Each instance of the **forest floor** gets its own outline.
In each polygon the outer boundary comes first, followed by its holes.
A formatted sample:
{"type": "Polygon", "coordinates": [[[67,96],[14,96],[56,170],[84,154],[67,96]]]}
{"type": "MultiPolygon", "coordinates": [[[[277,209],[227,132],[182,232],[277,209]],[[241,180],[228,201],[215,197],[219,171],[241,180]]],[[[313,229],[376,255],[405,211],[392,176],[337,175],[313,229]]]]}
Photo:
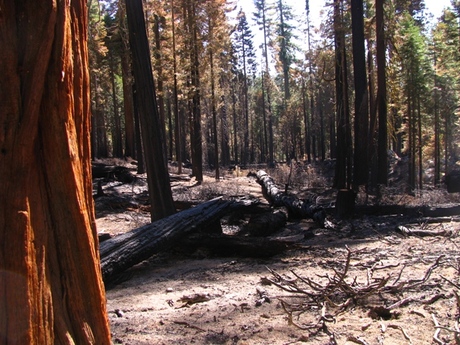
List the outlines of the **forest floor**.
{"type": "MultiPolygon", "coordinates": [[[[269,258],[256,258],[211,256],[204,250],[198,250],[189,256],[175,249],[154,256],[129,270],[122,281],[107,288],[107,305],[113,344],[268,344],[458,344],[459,338],[460,290],[460,220],[458,216],[431,219],[393,215],[361,215],[345,221],[335,221],[335,228],[323,229],[311,220],[288,221],[287,226],[270,237],[291,243],[290,250],[269,258]],[[438,236],[404,236],[397,230],[397,226],[441,232],[438,236]]],[[[117,235],[148,223],[150,218],[144,205],[147,200],[145,175],[129,185],[107,180],[102,183],[105,196],[96,199],[97,231],[117,235]]],[[[208,175],[200,186],[193,180],[172,182],[174,200],[206,200],[219,195],[252,195],[264,201],[260,186],[255,179],[246,177],[247,171],[226,171],[219,183],[208,175]]],[[[290,182],[300,198],[314,191],[320,196],[316,200],[325,205],[334,200],[334,193],[323,188],[329,184],[320,168],[309,166],[296,169],[290,182]]],[[[389,204],[424,206],[459,205],[460,196],[439,190],[428,190],[416,197],[388,188],[380,201],[389,204]]],[[[286,167],[269,171],[279,185],[284,185],[290,169],[286,167]]],[[[373,203],[372,199],[358,195],[358,204],[373,203]]]]}

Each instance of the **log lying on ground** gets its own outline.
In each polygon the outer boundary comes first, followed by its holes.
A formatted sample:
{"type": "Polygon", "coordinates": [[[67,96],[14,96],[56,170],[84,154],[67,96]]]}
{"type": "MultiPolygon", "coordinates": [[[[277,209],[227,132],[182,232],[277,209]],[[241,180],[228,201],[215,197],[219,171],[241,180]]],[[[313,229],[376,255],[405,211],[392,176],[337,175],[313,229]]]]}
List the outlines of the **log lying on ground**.
{"type": "Polygon", "coordinates": [[[181,240],[179,247],[184,251],[194,252],[199,249],[202,248],[205,254],[223,256],[234,256],[258,258],[267,258],[281,253],[287,250],[291,246],[292,248],[292,243],[284,242],[279,240],[267,238],[255,237],[225,235],[223,234],[206,234],[196,233],[181,240]]]}
{"type": "Polygon", "coordinates": [[[118,274],[150,257],[154,254],[158,253],[167,249],[174,245],[178,239],[187,235],[198,229],[204,229],[209,226],[214,226],[219,219],[228,212],[240,207],[251,205],[254,201],[223,200],[222,198],[218,198],[199,205],[193,208],[182,211],[160,220],[130,231],[126,233],[112,238],[100,243],[100,254],[103,279],[107,283],[118,274]]]}
{"type": "Polygon", "coordinates": [[[92,163],[92,178],[98,178],[113,179],[123,183],[131,183],[135,181],[136,177],[131,171],[130,169],[122,166],[117,166],[107,165],[100,163],[92,163]]]}
{"type": "Polygon", "coordinates": [[[270,210],[264,213],[256,214],[252,214],[247,224],[245,224],[242,230],[243,233],[247,233],[251,236],[259,237],[264,236],[268,236],[274,233],[279,230],[286,225],[287,217],[287,210],[277,209],[275,210],[270,210]]]}
{"type": "Polygon", "coordinates": [[[307,202],[296,197],[282,192],[275,183],[272,177],[268,175],[265,171],[259,170],[256,175],[259,183],[262,185],[262,191],[264,196],[272,206],[278,207],[283,206],[287,208],[289,213],[289,216],[295,218],[311,218],[322,226],[324,225],[326,215],[323,208],[315,204],[307,202]]]}

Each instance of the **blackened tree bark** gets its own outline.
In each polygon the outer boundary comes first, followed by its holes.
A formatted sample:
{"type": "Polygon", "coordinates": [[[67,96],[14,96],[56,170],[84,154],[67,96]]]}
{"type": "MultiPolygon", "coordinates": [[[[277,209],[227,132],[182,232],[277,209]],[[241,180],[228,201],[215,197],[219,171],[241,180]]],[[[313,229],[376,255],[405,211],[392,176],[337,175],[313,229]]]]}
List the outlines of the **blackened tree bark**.
{"type": "Polygon", "coordinates": [[[142,6],[142,0],[126,0],[126,9],[128,22],[130,42],[133,55],[134,79],[135,77],[137,104],[140,118],[143,146],[145,154],[145,161],[147,172],[147,176],[151,206],[151,217],[152,221],[160,219],[172,214],[175,212],[170,185],[169,175],[164,154],[160,122],[156,100],[149,48],[145,27],[144,12],[142,6]]]}
{"type": "Polygon", "coordinates": [[[334,186],[339,189],[349,188],[351,179],[351,156],[350,152],[352,143],[351,142],[348,97],[347,67],[345,45],[345,38],[343,24],[343,0],[337,0],[334,4],[334,20],[335,42],[335,72],[336,94],[337,128],[337,159],[334,186]]]}
{"type": "Polygon", "coordinates": [[[187,0],[188,24],[191,40],[191,49],[190,54],[191,66],[191,86],[193,90],[192,103],[192,133],[191,137],[192,153],[192,167],[194,176],[199,183],[203,182],[202,159],[202,140],[201,117],[201,100],[200,79],[199,66],[200,68],[199,57],[199,53],[198,30],[195,15],[195,2],[192,0],[187,0]]]}
{"type": "Polygon", "coordinates": [[[92,193],[90,151],[90,85],[87,40],[87,12],[86,1],[37,1],[33,0],[13,1],[0,0],[0,74],[2,78],[0,85],[0,113],[3,121],[0,138],[0,250],[0,344],[111,344],[99,259],[92,193]]]}
{"type": "Polygon", "coordinates": [[[178,166],[178,174],[182,174],[182,145],[181,126],[181,122],[179,109],[178,94],[177,65],[176,41],[175,18],[175,12],[174,1],[171,1],[171,27],[172,41],[173,63],[173,92],[174,114],[174,128],[175,148],[176,158],[178,166]]]}
{"type": "Polygon", "coordinates": [[[122,72],[123,94],[124,117],[125,121],[125,151],[124,153],[126,157],[130,157],[137,158],[136,154],[135,135],[134,111],[132,87],[133,87],[131,63],[131,58],[129,48],[129,41],[127,25],[125,15],[126,14],[124,0],[119,0],[118,4],[119,4],[118,8],[120,32],[122,42],[121,45],[121,64],[122,72]]]}
{"type": "Polygon", "coordinates": [[[377,82],[378,88],[377,92],[378,122],[378,173],[377,182],[383,185],[387,185],[388,181],[387,146],[387,106],[386,83],[386,63],[385,54],[386,50],[385,45],[384,22],[384,11],[383,6],[385,0],[376,0],[375,7],[376,5],[377,51],[377,82]]]}
{"type": "MultiPolygon", "coordinates": [[[[160,134],[162,135],[162,139],[164,154],[165,157],[168,157],[166,141],[166,125],[165,102],[163,80],[164,79],[163,72],[162,62],[161,41],[162,37],[160,32],[161,26],[161,20],[159,16],[155,14],[154,17],[154,29],[153,27],[155,42],[155,48],[154,52],[155,58],[155,69],[157,73],[157,77],[158,103],[159,114],[160,134]]],[[[168,160],[165,160],[166,165],[168,160]]]]}
{"type": "Polygon", "coordinates": [[[351,0],[352,26],[353,63],[354,71],[355,99],[354,144],[354,152],[353,188],[357,189],[359,185],[366,184],[368,181],[369,168],[368,159],[368,138],[369,116],[368,103],[367,80],[365,54],[364,33],[364,21],[363,0],[351,0]]]}

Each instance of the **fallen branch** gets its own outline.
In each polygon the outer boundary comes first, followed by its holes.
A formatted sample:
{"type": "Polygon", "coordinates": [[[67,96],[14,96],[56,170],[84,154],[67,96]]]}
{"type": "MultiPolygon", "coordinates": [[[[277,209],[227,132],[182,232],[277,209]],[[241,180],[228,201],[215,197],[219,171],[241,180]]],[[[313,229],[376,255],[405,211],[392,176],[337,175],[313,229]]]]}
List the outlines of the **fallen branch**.
{"type": "Polygon", "coordinates": [[[432,230],[416,229],[412,229],[405,226],[396,226],[396,230],[402,234],[406,236],[417,236],[421,237],[434,236],[445,236],[449,237],[453,235],[453,232],[450,230],[432,230]]]}

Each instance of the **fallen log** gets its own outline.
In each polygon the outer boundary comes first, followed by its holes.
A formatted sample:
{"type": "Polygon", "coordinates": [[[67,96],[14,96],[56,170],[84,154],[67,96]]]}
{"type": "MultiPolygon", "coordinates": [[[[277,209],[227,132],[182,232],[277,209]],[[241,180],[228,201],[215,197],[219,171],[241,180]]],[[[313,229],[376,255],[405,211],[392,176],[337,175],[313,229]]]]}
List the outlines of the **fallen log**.
{"type": "Polygon", "coordinates": [[[236,208],[252,204],[254,201],[223,200],[222,198],[217,198],[199,205],[146,225],[109,239],[101,243],[99,247],[100,253],[102,274],[105,282],[109,282],[118,274],[150,257],[155,254],[165,250],[176,244],[177,240],[199,229],[205,229],[208,227],[214,227],[217,221],[228,212],[232,211],[236,208]]]}
{"type": "Polygon", "coordinates": [[[279,207],[283,206],[287,208],[290,218],[311,218],[322,226],[324,225],[326,215],[323,208],[313,203],[307,202],[296,197],[282,192],[275,183],[272,177],[268,175],[265,171],[259,170],[256,175],[259,183],[262,187],[262,193],[272,206],[279,207]]]}
{"type": "Polygon", "coordinates": [[[131,183],[135,181],[136,177],[137,176],[133,175],[130,169],[122,166],[115,166],[107,165],[100,163],[92,163],[92,178],[98,178],[113,179],[123,183],[131,183]]]}
{"type": "Polygon", "coordinates": [[[266,258],[282,253],[286,251],[293,244],[274,239],[257,237],[248,237],[218,234],[204,234],[198,233],[182,239],[179,246],[182,251],[194,252],[197,250],[202,249],[206,254],[215,255],[221,257],[225,256],[238,257],[266,258]]]}
{"type": "Polygon", "coordinates": [[[250,235],[258,237],[263,236],[268,236],[274,233],[286,225],[287,217],[287,212],[284,210],[278,209],[276,210],[268,211],[264,213],[256,214],[252,214],[250,218],[248,223],[243,226],[242,232],[250,235]]]}

